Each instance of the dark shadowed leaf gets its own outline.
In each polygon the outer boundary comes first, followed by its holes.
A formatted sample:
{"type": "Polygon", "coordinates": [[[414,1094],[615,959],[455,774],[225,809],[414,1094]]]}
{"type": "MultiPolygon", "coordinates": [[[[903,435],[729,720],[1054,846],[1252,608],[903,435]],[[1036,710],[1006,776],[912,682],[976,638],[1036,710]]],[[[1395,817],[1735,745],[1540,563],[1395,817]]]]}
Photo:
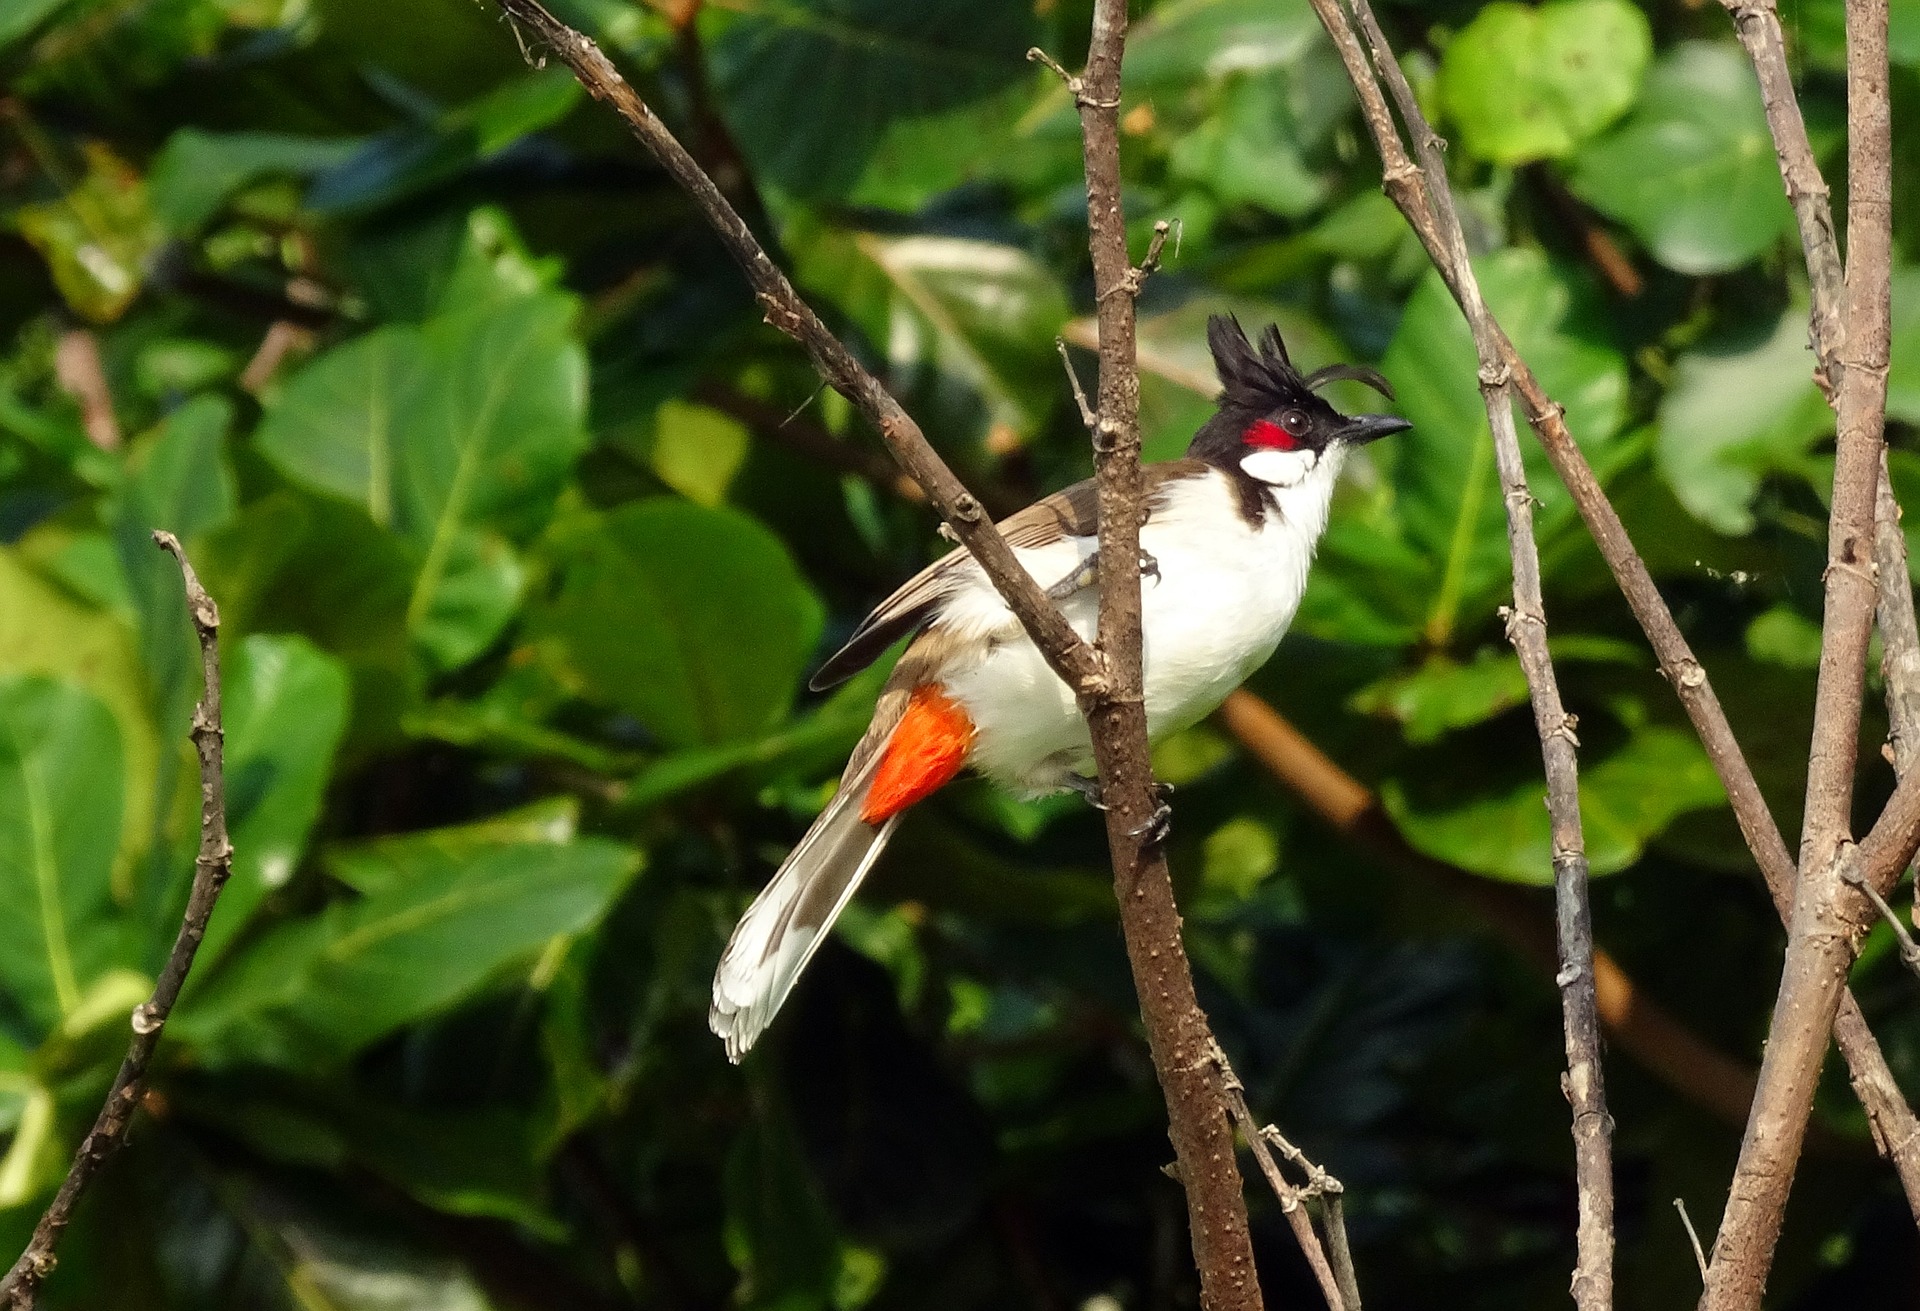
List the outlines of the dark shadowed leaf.
{"type": "Polygon", "coordinates": [[[154,212],[172,233],[180,235],[192,232],[214,216],[229,197],[260,178],[278,175],[304,177],[340,164],[362,144],[354,138],[316,138],[264,132],[218,133],[184,127],[173,134],[154,161],[148,180],[154,212]]]}
{"type": "Polygon", "coordinates": [[[974,3],[970,0],[928,0],[905,7],[882,0],[766,0],[728,18],[708,57],[724,111],[758,176],[802,196],[839,194],[853,184],[890,121],[951,108],[1030,76],[1025,54],[1038,34],[1027,6],[974,3]],[[817,94],[823,85],[842,89],[828,98],[817,94]]]}

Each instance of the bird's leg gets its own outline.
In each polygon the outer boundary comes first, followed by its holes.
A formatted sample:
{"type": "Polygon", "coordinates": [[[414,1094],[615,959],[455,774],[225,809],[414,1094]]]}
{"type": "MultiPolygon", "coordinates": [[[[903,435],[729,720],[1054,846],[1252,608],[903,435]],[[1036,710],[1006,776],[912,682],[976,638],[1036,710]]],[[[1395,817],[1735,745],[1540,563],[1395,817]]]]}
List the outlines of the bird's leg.
{"type": "Polygon", "coordinates": [[[1098,779],[1074,772],[1069,772],[1064,776],[1065,787],[1079,794],[1092,808],[1104,812],[1107,808],[1102,799],[1102,791],[1098,779]]]}
{"type": "Polygon", "coordinates": [[[1173,790],[1173,786],[1156,780],[1153,786],[1155,800],[1154,810],[1141,825],[1129,831],[1129,835],[1139,840],[1143,849],[1151,849],[1162,845],[1170,835],[1172,812],[1169,800],[1173,790]]]}
{"type": "MultiPolygon", "coordinates": [[[[1094,584],[1098,577],[1100,555],[1097,548],[1077,567],[1046,590],[1048,597],[1055,601],[1061,601],[1094,584]]],[[[1139,554],[1139,571],[1142,579],[1150,579],[1156,583],[1161,579],[1157,559],[1142,548],[1139,554]]]]}

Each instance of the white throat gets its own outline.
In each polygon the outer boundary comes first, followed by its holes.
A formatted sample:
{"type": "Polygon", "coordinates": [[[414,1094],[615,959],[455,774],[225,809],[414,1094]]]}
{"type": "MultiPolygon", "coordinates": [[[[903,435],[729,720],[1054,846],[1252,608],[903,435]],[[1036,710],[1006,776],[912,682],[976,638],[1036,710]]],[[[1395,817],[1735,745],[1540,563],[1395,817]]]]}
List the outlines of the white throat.
{"type": "Polygon", "coordinates": [[[1260,449],[1249,452],[1240,459],[1241,471],[1268,487],[1283,519],[1306,536],[1309,550],[1326,527],[1332,495],[1347,450],[1337,442],[1318,452],[1311,450],[1287,451],[1260,449]]]}

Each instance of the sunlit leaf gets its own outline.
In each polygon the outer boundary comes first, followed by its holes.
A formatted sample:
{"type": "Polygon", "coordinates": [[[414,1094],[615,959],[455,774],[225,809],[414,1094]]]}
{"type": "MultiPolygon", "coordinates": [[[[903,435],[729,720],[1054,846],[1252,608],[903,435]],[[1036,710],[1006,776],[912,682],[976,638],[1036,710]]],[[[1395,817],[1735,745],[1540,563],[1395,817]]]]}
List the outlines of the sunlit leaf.
{"type": "Polygon", "coordinates": [[[22,206],[14,217],[21,234],[40,252],[67,304],[84,317],[103,324],[120,318],[138,293],[164,235],[149,207],[145,181],[105,146],[95,144],[86,149],[86,173],[58,199],[22,206]]]}
{"type": "Polygon", "coordinates": [[[1537,8],[1498,0],[1485,6],[1445,47],[1440,84],[1449,117],[1460,125],[1467,150],[1502,165],[1563,156],[1625,112],[1634,101],[1653,49],[1647,17],[1628,0],[1554,0],[1537,8]]]}
{"type": "Polygon", "coordinates": [[[1633,230],[1662,263],[1682,273],[1705,274],[1726,271],[1748,263],[1793,226],[1755,78],[1748,61],[1736,45],[1689,42],[1676,47],[1657,61],[1634,113],[1618,129],[1584,147],[1573,161],[1572,186],[1580,197],[1633,230]]]}
{"type": "Polygon", "coordinates": [[[0,676],[0,976],[10,997],[44,1032],[80,1006],[84,993],[103,970],[123,957],[123,936],[113,924],[112,878],[122,810],[120,744],[113,717],[100,701],[79,688],[40,677],[0,676]]]}

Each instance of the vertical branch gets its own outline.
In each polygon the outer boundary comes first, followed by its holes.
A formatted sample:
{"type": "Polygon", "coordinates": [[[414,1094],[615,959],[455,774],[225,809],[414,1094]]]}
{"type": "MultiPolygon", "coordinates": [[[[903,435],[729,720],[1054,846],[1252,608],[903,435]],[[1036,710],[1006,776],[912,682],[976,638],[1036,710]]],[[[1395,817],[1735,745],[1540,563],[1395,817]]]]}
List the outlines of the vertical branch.
{"type": "Polygon", "coordinates": [[[0,1307],[28,1311],[36,1304],[40,1286],[56,1266],[55,1250],[82,1194],[107,1161],[121,1148],[145,1089],[148,1068],[167,1019],[188,974],[219,895],[230,874],[233,851],[228,837],[225,810],[217,607],[201,585],[175,536],[156,530],[154,543],[174,556],[182,572],[189,616],[200,645],[204,693],[194,713],[191,734],[200,762],[202,802],[199,846],[189,900],[182,925],[149,999],[133,1010],[130,1020],[133,1036],[111,1089],[55,1197],[36,1226],[25,1250],[0,1283],[0,1307]]]}
{"type": "MultiPolygon", "coordinates": [[[[1824,618],[1799,873],[1783,970],[1755,1100],[1711,1258],[1702,1306],[1712,1311],[1759,1307],[1847,971],[1873,910],[1847,877],[1852,868],[1851,808],[1867,649],[1876,601],[1874,521],[1882,451],[1890,329],[1891,225],[1891,138],[1887,0],[1847,0],[1848,252],[1838,307],[1831,285],[1832,239],[1805,241],[1816,296],[1812,333],[1818,350],[1837,308],[1842,323],[1837,384],[1838,446],[1830,518],[1824,618]]],[[[1769,117],[1796,212],[1816,207],[1795,193],[1804,171],[1818,177],[1795,110],[1787,115],[1769,90],[1769,117]]],[[[1735,11],[1746,42],[1749,26],[1764,37],[1772,6],[1749,6],[1735,11]]],[[[1763,42],[1754,52],[1764,89],[1769,87],[1777,51],[1763,42]]],[[[1894,819],[1891,804],[1869,843],[1894,819]]]]}
{"type": "Polygon", "coordinates": [[[1219,1050],[1197,999],[1164,850],[1148,833],[1160,804],[1149,755],[1142,673],[1139,532],[1145,509],[1141,469],[1135,299],[1157,256],[1164,225],[1139,269],[1130,263],[1122,203],[1118,120],[1128,0],[1095,0],[1087,65],[1083,77],[1069,80],[1082,122],[1091,256],[1099,332],[1099,373],[1092,438],[1099,503],[1099,648],[1106,676],[1099,692],[1081,699],[1094,744],[1123,934],[1156,1071],[1167,1103],[1170,1136],[1187,1198],[1191,1240],[1205,1305],[1217,1311],[1262,1306],[1233,1134],[1209,1052],[1219,1050]]]}

